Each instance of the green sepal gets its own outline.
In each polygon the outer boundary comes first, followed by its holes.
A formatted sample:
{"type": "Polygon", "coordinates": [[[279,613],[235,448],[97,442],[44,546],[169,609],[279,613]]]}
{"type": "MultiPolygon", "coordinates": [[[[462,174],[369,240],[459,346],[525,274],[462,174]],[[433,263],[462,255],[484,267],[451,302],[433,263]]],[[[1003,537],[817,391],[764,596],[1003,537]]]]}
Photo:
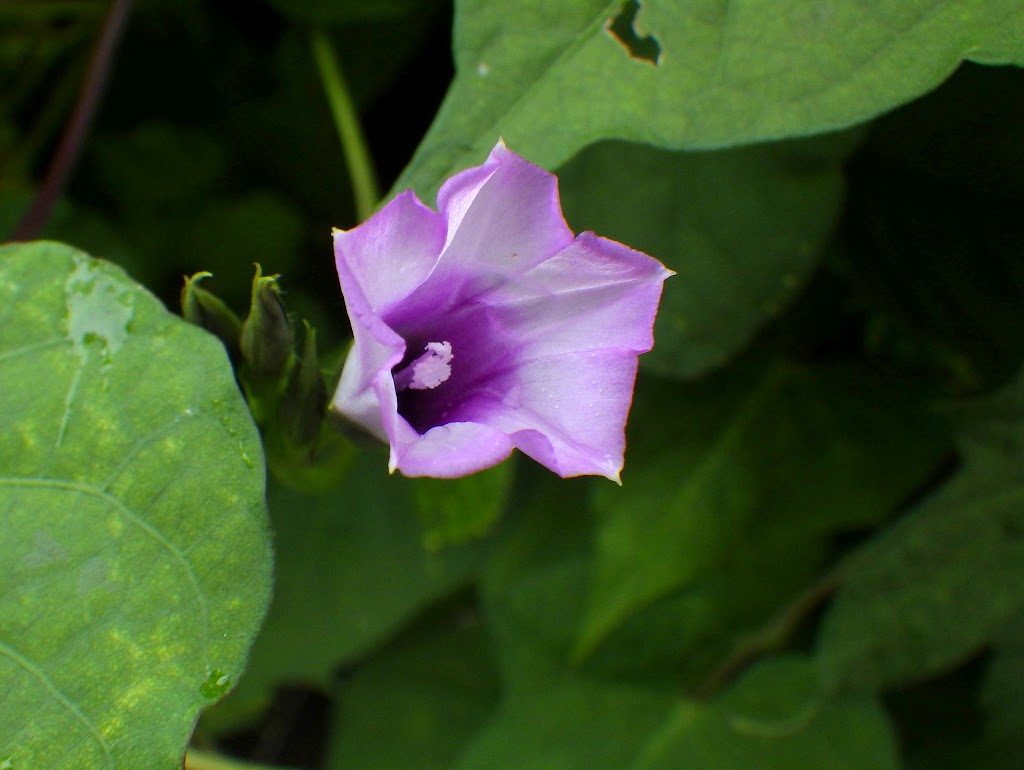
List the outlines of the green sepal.
{"type": "Polygon", "coordinates": [[[209,271],[203,271],[186,278],[181,291],[181,301],[182,315],[187,321],[208,331],[222,341],[226,348],[232,361],[238,361],[240,356],[240,343],[242,323],[237,314],[218,297],[199,285],[200,281],[214,276],[209,271]]]}
{"type": "Polygon", "coordinates": [[[301,353],[292,367],[278,413],[278,418],[284,438],[298,448],[308,448],[317,440],[326,413],[327,393],[323,376],[320,370],[317,350],[315,329],[307,322],[303,321],[305,331],[301,353]]]}
{"type": "Polygon", "coordinates": [[[304,334],[301,349],[289,358],[286,376],[260,383],[247,383],[250,402],[259,413],[270,470],[284,484],[307,493],[322,493],[336,486],[346,473],[355,453],[352,444],[329,426],[326,419],[329,396],[317,349],[316,333],[312,326],[303,320],[304,334]]]}

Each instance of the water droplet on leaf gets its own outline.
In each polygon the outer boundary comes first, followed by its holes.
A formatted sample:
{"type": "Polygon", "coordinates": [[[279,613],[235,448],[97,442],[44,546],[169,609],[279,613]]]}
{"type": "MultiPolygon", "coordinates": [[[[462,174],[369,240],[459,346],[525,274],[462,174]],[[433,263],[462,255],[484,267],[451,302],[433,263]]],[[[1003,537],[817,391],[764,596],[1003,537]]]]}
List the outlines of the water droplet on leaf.
{"type": "Polygon", "coordinates": [[[224,695],[230,687],[232,683],[232,677],[221,669],[215,668],[211,670],[207,679],[200,687],[200,691],[203,696],[210,699],[217,699],[224,695]]]}

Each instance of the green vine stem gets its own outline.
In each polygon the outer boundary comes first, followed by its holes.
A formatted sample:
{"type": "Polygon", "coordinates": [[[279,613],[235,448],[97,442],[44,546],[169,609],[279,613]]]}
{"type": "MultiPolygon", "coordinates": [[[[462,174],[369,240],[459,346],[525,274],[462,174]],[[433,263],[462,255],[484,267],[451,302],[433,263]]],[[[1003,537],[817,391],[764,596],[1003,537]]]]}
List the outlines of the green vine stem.
{"type": "Polygon", "coordinates": [[[375,210],[380,198],[380,194],[371,158],[350,93],[345,83],[339,63],[326,34],[321,29],[314,29],[310,34],[310,45],[323,85],[349,171],[357,214],[360,221],[367,219],[375,210]]]}

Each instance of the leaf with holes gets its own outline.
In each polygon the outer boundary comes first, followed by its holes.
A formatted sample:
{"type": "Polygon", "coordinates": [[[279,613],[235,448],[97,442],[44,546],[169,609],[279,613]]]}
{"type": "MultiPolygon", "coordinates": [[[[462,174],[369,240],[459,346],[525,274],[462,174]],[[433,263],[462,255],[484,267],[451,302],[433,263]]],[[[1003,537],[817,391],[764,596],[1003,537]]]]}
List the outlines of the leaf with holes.
{"type": "Polygon", "coordinates": [[[65,767],[123,770],[178,768],[197,713],[233,686],[268,601],[271,561],[265,508],[262,448],[219,341],[173,316],[117,268],[57,243],[0,247],[0,512],[0,692],[0,765],[21,769],[65,767]]]}
{"type": "Polygon", "coordinates": [[[869,0],[853,3],[795,0],[786,3],[654,0],[515,0],[503,3],[469,0],[457,4],[454,46],[457,75],[432,129],[394,189],[415,188],[425,199],[453,172],[479,162],[500,134],[512,149],[548,169],[559,167],[583,147],[601,139],[620,138],[670,148],[714,148],[821,132],[860,123],[937,87],[965,57],[984,63],[1024,63],[1024,8],[1018,0],[869,0]]]}

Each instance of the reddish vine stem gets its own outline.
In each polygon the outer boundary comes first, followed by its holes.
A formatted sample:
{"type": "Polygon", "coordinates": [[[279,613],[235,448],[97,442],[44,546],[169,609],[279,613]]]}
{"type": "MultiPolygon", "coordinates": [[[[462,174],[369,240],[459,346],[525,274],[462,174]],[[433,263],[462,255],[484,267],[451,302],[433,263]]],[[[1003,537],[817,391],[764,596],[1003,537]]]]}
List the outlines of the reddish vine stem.
{"type": "Polygon", "coordinates": [[[97,41],[70,117],[46,172],[43,182],[28,211],[20,221],[10,240],[17,241],[29,240],[37,236],[48,219],[56,202],[63,191],[75,166],[96,112],[99,101],[107,82],[113,57],[123,32],[133,0],[112,0],[97,41]]]}

